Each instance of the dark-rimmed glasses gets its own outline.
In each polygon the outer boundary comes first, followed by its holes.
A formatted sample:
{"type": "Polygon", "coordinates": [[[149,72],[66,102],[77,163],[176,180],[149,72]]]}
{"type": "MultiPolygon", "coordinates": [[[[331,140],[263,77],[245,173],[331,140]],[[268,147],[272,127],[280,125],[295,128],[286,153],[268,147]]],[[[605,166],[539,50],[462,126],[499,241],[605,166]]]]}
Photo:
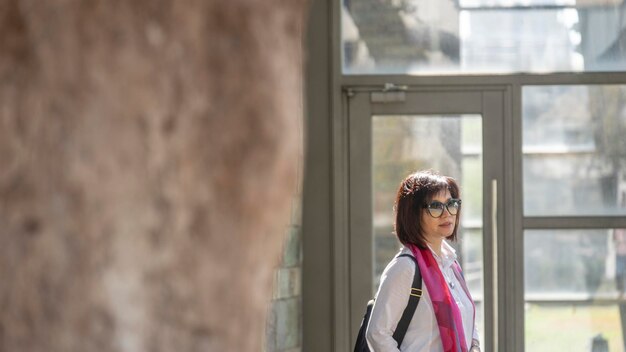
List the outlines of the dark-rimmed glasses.
{"type": "Polygon", "coordinates": [[[444,203],[438,201],[434,201],[429,204],[425,204],[424,207],[432,217],[437,218],[442,217],[444,210],[444,206],[450,214],[454,216],[457,215],[459,210],[461,206],[461,200],[453,198],[444,203]]]}

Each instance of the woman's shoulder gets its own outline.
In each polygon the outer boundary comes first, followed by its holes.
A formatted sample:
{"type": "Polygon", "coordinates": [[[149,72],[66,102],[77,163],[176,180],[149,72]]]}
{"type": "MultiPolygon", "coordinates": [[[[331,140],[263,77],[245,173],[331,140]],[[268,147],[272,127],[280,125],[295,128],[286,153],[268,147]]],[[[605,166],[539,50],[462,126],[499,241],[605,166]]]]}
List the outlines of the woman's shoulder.
{"type": "Polygon", "coordinates": [[[385,269],[383,274],[394,275],[402,274],[407,276],[412,277],[414,273],[416,265],[415,261],[411,258],[406,256],[407,254],[413,256],[410,250],[405,247],[403,247],[400,251],[389,263],[385,269]]]}
{"type": "Polygon", "coordinates": [[[399,257],[400,252],[390,261],[380,277],[380,283],[379,292],[394,292],[399,293],[408,292],[407,290],[411,285],[413,281],[416,268],[415,263],[411,258],[405,257],[399,257]]]}

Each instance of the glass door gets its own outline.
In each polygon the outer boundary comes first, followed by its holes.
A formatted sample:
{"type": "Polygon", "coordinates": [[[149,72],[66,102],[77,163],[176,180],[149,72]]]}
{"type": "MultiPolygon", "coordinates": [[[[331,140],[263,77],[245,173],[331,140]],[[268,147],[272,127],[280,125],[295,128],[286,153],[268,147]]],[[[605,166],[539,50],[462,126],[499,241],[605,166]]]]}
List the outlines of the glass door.
{"type": "Polygon", "coordinates": [[[350,317],[351,341],[354,341],[365,304],[376,292],[381,274],[390,259],[398,252],[400,245],[393,233],[393,210],[395,194],[400,181],[408,174],[417,170],[432,169],[453,177],[460,182],[463,205],[459,241],[452,244],[456,249],[472,294],[477,305],[477,319],[485,350],[492,350],[493,336],[497,336],[498,306],[498,269],[497,249],[504,245],[505,238],[498,235],[504,215],[498,213],[498,204],[502,199],[502,192],[498,195],[497,188],[503,177],[503,130],[506,89],[424,92],[411,92],[408,88],[402,91],[384,92],[352,92],[349,96],[349,217],[350,317]]]}

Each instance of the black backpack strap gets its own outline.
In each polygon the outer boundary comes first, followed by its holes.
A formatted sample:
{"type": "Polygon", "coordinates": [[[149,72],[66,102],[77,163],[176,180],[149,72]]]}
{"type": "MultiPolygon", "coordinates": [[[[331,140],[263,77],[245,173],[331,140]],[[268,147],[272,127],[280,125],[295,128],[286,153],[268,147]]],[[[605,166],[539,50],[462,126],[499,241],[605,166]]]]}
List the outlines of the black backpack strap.
{"type": "Polygon", "coordinates": [[[407,330],[410,322],[415,312],[417,306],[422,295],[422,278],[419,266],[415,258],[409,254],[402,254],[397,257],[410,257],[415,263],[415,272],[408,303],[396,328],[393,337],[397,342],[399,349],[407,332],[407,330]]]}

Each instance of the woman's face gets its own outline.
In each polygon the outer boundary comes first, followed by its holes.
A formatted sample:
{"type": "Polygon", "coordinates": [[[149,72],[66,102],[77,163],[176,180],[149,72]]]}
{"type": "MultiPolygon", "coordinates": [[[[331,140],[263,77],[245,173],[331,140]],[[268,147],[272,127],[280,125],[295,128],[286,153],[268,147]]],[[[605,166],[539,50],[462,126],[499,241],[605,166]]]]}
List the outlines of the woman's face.
{"type": "MultiPolygon", "coordinates": [[[[421,220],[421,225],[424,236],[427,242],[432,243],[440,243],[441,240],[444,239],[452,234],[455,227],[456,220],[456,216],[449,213],[446,207],[444,207],[443,214],[438,218],[432,217],[426,208],[422,209],[421,220]]],[[[451,199],[451,195],[448,189],[439,193],[432,198],[429,203],[437,201],[446,204],[447,201],[451,199]]]]}

